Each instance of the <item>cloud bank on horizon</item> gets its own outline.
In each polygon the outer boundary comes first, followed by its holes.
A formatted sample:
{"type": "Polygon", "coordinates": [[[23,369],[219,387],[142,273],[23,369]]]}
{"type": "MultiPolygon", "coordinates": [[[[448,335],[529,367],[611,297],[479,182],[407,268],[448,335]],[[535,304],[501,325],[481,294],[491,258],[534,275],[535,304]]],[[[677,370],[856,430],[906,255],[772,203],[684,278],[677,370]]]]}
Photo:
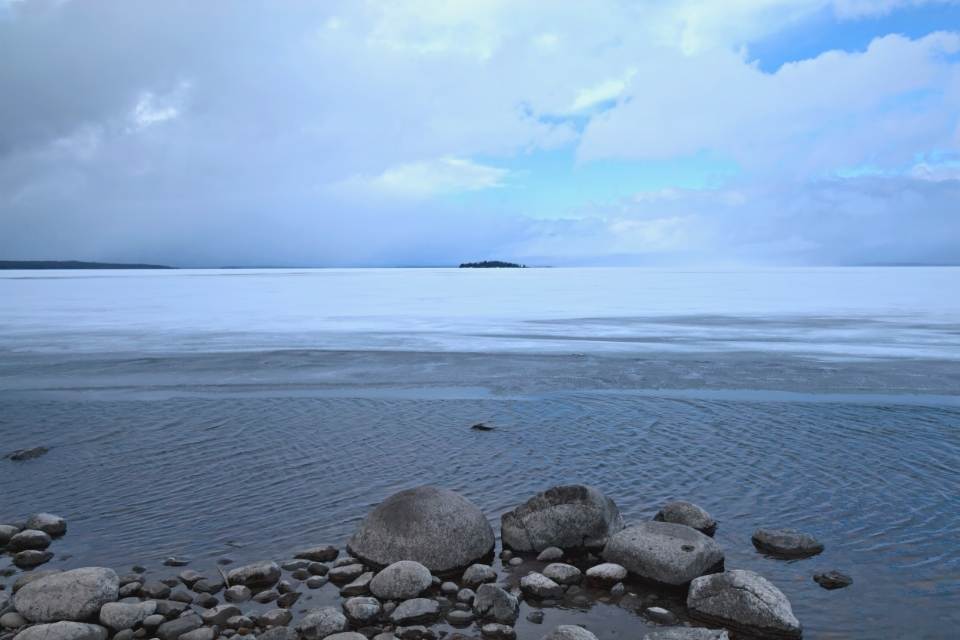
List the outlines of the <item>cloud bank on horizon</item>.
{"type": "Polygon", "coordinates": [[[960,263],[960,2],[948,0],[614,0],[541,2],[537,0],[246,2],[47,0],[0,0],[0,257],[7,259],[72,259],[171,263],[181,265],[438,265],[497,258],[536,264],[799,264],[960,263]]]}

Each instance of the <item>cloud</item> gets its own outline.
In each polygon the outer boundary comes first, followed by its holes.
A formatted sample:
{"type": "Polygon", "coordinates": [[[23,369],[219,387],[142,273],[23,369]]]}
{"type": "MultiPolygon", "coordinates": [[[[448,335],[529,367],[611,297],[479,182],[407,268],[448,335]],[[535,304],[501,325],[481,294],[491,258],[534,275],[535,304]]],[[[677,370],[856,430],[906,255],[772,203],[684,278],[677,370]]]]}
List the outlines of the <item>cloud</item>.
{"type": "Polygon", "coordinates": [[[362,195],[371,191],[375,195],[421,198],[500,187],[508,174],[507,170],[496,167],[479,164],[468,159],[452,157],[444,157],[428,161],[407,163],[389,168],[374,177],[358,176],[349,179],[337,187],[341,192],[362,195]]]}

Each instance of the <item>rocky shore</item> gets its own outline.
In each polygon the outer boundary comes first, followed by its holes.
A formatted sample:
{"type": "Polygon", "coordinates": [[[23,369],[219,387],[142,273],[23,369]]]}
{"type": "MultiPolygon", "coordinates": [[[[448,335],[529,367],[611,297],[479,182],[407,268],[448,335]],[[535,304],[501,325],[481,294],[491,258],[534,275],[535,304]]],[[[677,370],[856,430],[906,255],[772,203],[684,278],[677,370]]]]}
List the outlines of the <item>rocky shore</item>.
{"type": "MultiPolygon", "coordinates": [[[[120,573],[108,567],[87,567],[66,571],[37,569],[53,558],[52,543],[67,532],[67,523],[56,515],[39,513],[22,522],[0,524],[0,544],[21,572],[9,589],[0,589],[0,640],[211,640],[241,636],[266,640],[463,640],[467,638],[514,640],[522,601],[536,605],[525,620],[540,625],[551,608],[589,604],[592,597],[620,603],[634,598],[637,612],[657,628],[643,636],[647,640],[716,640],[734,638],[800,638],[803,630],[783,592],[756,572],[724,567],[724,550],[712,537],[719,524],[699,506],[684,502],[666,503],[651,522],[625,523],[615,502],[592,486],[572,485],[551,488],[501,516],[502,564],[525,569],[513,581],[492,567],[497,539],[488,519],[473,503],[452,491],[426,486],[398,492],[369,512],[343,550],[329,543],[295,551],[288,560],[259,562],[225,570],[221,564],[204,574],[189,567],[189,559],[169,558],[170,575],[154,579],[142,565],[120,573]],[[639,599],[632,591],[639,585],[663,590],[684,606],[666,607],[639,599]],[[312,591],[337,588],[339,606],[304,607],[312,591]]],[[[822,552],[823,544],[807,534],[786,529],[759,529],[751,542],[772,560],[805,557],[822,552]]],[[[544,625],[544,640],[596,640],[596,635],[582,625],[544,625]]],[[[847,586],[851,579],[833,570],[810,577],[827,590],[847,586]]]]}

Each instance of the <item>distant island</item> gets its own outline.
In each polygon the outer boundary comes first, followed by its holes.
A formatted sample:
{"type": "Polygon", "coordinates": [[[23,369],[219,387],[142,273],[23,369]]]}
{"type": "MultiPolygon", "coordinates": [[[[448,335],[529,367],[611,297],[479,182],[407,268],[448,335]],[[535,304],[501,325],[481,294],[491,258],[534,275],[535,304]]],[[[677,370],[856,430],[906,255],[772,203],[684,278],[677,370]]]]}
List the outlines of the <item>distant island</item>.
{"type": "Polygon", "coordinates": [[[502,261],[482,261],[478,262],[460,263],[459,268],[525,268],[525,265],[502,261]]]}
{"type": "Polygon", "coordinates": [[[0,261],[0,270],[48,270],[71,269],[173,269],[174,267],[159,265],[132,263],[109,263],[74,261],[0,261]]]}

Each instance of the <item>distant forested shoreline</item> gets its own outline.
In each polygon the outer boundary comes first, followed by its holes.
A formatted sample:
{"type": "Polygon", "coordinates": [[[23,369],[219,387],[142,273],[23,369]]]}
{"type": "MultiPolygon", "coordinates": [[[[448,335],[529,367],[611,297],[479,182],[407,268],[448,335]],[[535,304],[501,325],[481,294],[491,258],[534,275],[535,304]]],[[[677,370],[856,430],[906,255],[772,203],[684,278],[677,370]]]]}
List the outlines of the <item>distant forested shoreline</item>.
{"type": "Polygon", "coordinates": [[[34,261],[6,261],[0,260],[0,270],[46,270],[69,269],[174,269],[174,267],[160,265],[133,263],[110,263],[75,261],[38,260],[34,261]]]}

